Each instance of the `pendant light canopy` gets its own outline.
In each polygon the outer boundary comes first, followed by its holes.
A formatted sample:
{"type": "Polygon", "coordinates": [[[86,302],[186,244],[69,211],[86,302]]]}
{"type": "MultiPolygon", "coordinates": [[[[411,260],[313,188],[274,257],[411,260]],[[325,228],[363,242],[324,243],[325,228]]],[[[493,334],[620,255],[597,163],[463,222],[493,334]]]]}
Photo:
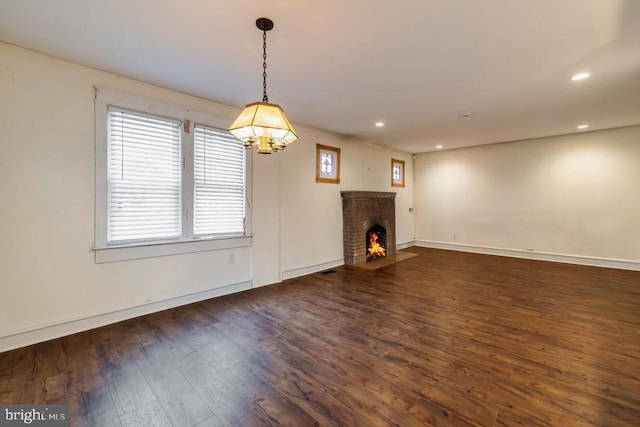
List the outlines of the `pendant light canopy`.
{"type": "Polygon", "coordinates": [[[256,20],[256,27],[263,31],[263,102],[255,102],[246,105],[244,109],[228,130],[243,143],[247,149],[256,147],[259,154],[269,154],[283,149],[290,143],[296,140],[297,136],[281,107],[277,104],[269,103],[266,88],[266,32],[273,28],[273,22],[266,18],[260,18],[256,20]]]}

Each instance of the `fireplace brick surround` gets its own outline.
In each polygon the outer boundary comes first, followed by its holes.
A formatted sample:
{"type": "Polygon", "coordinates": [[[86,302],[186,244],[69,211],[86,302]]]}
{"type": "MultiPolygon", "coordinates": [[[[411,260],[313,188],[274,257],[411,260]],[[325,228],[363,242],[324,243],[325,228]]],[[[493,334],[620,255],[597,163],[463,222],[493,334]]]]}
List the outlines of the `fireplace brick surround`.
{"type": "Polygon", "coordinates": [[[355,265],[366,263],[366,232],[377,223],[386,229],[386,256],[396,254],[395,217],[395,192],[351,191],[342,191],[343,219],[343,231],[344,261],[346,265],[355,265]]]}

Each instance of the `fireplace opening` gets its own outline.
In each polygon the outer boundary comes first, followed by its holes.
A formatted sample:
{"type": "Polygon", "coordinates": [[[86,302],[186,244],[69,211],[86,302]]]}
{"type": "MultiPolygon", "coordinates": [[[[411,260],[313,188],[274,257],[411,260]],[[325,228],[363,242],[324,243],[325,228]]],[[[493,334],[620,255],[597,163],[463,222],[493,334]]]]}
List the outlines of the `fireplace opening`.
{"type": "Polygon", "coordinates": [[[366,261],[369,262],[386,256],[386,232],[385,228],[377,224],[376,224],[367,231],[366,236],[366,245],[367,249],[366,254],[366,261]]]}

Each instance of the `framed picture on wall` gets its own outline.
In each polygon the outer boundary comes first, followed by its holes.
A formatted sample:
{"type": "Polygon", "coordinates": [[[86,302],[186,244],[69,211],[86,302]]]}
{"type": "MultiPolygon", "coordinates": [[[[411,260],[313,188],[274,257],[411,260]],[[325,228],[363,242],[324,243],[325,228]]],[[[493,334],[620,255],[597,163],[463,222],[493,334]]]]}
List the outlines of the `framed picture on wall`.
{"type": "Polygon", "coordinates": [[[316,144],[316,182],[321,183],[329,183],[340,184],[340,148],[332,147],[320,144],[316,144]]]}
{"type": "Polygon", "coordinates": [[[405,187],[405,162],[401,160],[391,159],[391,187],[405,187]]]}

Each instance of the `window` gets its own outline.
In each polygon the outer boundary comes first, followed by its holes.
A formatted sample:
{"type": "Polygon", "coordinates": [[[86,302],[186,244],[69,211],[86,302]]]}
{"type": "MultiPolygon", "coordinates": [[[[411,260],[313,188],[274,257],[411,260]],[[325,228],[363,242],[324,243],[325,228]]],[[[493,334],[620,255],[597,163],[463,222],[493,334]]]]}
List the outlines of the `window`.
{"type": "Polygon", "coordinates": [[[172,106],[103,88],[97,88],[96,103],[96,230],[95,239],[96,263],[250,245],[250,210],[246,202],[250,191],[247,176],[249,157],[240,141],[234,138],[224,127],[230,119],[214,117],[182,107],[172,106]]]}
{"type": "Polygon", "coordinates": [[[316,182],[331,183],[340,184],[340,149],[338,148],[317,144],[316,145],[316,182]]]}
{"type": "Polygon", "coordinates": [[[194,198],[195,202],[194,213],[194,232],[195,236],[212,235],[223,235],[244,234],[245,216],[245,178],[245,149],[242,143],[225,130],[196,125],[195,132],[194,198]]]}
{"type": "Polygon", "coordinates": [[[391,187],[404,187],[405,185],[404,168],[405,162],[401,160],[393,159],[391,161],[391,187]]]}
{"type": "Polygon", "coordinates": [[[181,217],[180,122],[109,107],[108,114],[108,197],[108,243],[113,244],[130,241],[179,238],[181,234],[181,217]]]}

